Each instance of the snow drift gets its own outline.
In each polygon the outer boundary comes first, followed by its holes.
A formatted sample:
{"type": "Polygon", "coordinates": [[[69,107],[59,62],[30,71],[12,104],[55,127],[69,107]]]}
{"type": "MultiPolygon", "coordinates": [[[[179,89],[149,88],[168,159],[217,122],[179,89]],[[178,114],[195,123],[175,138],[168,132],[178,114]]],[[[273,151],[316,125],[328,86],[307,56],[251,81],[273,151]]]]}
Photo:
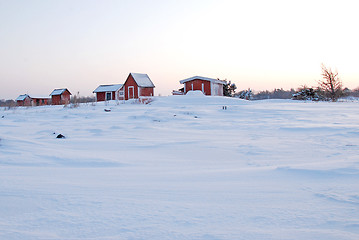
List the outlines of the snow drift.
{"type": "Polygon", "coordinates": [[[29,108],[1,109],[0,134],[0,239],[246,239],[359,239],[359,233],[359,157],[359,125],[358,102],[334,103],[321,103],[285,101],[262,101],[250,102],[232,98],[189,95],[156,98],[151,104],[118,104],[114,102],[83,105],[77,108],[64,108],[60,106],[49,106],[29,108]],[[60,133],[67,138],[56,138],[60,133]]]}

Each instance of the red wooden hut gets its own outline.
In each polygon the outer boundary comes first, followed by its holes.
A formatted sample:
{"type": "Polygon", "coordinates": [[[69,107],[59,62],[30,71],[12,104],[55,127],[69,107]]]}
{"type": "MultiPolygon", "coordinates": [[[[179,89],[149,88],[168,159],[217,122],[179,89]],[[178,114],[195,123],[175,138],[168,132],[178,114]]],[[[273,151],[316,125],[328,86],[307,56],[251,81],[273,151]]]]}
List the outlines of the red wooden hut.
{"type": "Polygon", "coordinates": [[[110,85],[101,85],[92,92],[96,94],[96,101],[100,101],[117,100],[124,100],[124,93],[122,89],[123,85],[124,84],[114,84],[110,85]]]}
{"type": "Polygon", "coordinates": [[[17,106],[31,106],[31,97],[27,94],[22,94],[24,95],[20,95],[16,98],[16,102],[17,106]]]}
{"type": "Polygon", "coordinates": [[[48,105],[50,98],[44,97],[40,97],[36,96],[38,97],[31,97],[32,102],[32,106],[39,106],[48,105]]]}
{"type": "Polygon", "coordinates": [[[70,95],[72,95],[69,91],[68,89],[64,88],[62,89],[58,89],[52,90],[54,91],[50,94],[52,101],[52,105],[58,105],[69,104],[70,102],[70,95]]]}
{"type": "Polygon", "coordinates": [[[134,73],[130,73],[125,82],[123,88],[125,99],[125,100],[132,99],[145,99],[149,97],[154,96],[154,87],[155,87],[153,83],[147,74],[134,73]]]}
{"type": "Polygon", "coordinates": [[[226,81],[222,80],[204,77],[198,76],[193,76],[195,77],[188,78],[180,81],[181,84],[184,84],[184,94],[185,94],[189,91],[191,91],[198,90],[203,92],[203,94],[211,96],[223,96],[223,85],[226,84],[226,81]]]}

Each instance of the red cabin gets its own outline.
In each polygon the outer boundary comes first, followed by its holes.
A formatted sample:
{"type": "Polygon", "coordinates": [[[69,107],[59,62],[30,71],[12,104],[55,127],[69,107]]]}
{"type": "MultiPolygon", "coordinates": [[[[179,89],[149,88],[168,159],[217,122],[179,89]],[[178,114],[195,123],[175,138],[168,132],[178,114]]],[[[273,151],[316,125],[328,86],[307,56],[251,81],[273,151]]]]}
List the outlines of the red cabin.
{"type": "Polygon", "coordinates": [[[146,99],[146,98],[154,96],[154,87],[155,87],[153,83],[147,74],[134,73],[130,73],[123,86],[123,93],[124,91],[125,100],[132,99],[146,99]]]}
{"type": "Polygon", "coordinates": [[[16,100],[17,106],[38,106],[47,105],[50,98],[44,97],[31,97],[27,94],[23,94],[25,95],[20,95],[16,100]]]}
{"type": "Polygon", "coordinates": [[[96,101],[98,102],[102,101],[117,100],[124,100],[124,93],[122,89],[123,85],[124,84],[114,84],[110,85],[101,85],[92,92],[96,94],[96,101]]]}
{"type": "Polygon", "coordinates": [[[184,84],[184,94],[185,94],[189,91],[193,91],[197,90],[202,91],[204,95],[215,96],[223,96],[223,85],[227,82],[222,80],[216,79],[197,76],[195,76],[190,78],[186,79],[180,81],[181,84],[184,84]]]}
{"type": "Polygon", "coordinates": [[[17,106],[29,106],[33,105],[31,103],[31,98],[28,94],[25,94],[21,95],[16,98],[16,102],[17,106]]]}
{"type": "Polygon", "coordinates": [[[32,101],[32,105],[35,106],[39,106],[48,105],[50,98],[42,97],[31,97],[32,101]]]}
{"type": "Polygon", "coordinates": [[[63,89],[57,89],[53,90],[53,91],[50,95],[52,99],[52,105],[60,105],[69,104],[70,102],[70,95],[72,95],[69,91],[69,90],[65,88],[63,89]]]}

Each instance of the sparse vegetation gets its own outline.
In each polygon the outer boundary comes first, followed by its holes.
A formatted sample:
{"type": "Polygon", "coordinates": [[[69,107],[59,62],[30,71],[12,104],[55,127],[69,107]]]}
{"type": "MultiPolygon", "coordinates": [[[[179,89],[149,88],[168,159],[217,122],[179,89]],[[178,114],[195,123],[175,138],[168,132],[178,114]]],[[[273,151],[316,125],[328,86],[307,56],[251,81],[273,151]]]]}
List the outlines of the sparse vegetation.
{"type": "Polygon", "coordinates": [[[94,105],[96,101],[96,99],[93,95],[92,97],[88,96],[86,97],[82,96],[81,97],[79,92],[78,92],[70,98],[70,104],[65,104],[64,107],[76,108],[79,107],[80,103],[92,103],[90,104],[94,105]]]}
{"type": "Polygon", "coordinates": [[[0,107],[5,107],[9,109],[14,107],[16,106],[16,102],[13,100],[6,100],[2,99],[1,101],[0,99],[0,107]]]}
{"type": "Polygon", "coordinates": [[[338,100],[343,94],[342,83],[338,76],[338,72],[336,71],[332,71],[331,68],[327,68],[323,63],[321,67],[322,71],[322,77],[323,79],[318,82],[319,86],[319,89],[323,91],[324,95],[332,101],[334,102],[338,100]]]}
{"type": "Polygon", "coordinates": [[[91,103],[96,101],[96,98],[93,96],[89,97],[91,96],[84,97],[86,96],[80,96],[79,92],[77,92],[77,94],[71,97],[70,102],[72,104],[87,103],[91,103]]]}

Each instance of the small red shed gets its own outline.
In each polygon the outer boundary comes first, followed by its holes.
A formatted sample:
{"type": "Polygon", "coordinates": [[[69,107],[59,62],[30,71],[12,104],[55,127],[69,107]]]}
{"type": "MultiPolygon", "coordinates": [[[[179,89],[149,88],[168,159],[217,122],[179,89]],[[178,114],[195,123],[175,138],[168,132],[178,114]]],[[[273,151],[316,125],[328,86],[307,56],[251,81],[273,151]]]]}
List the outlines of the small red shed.
{"type": "Polygon", "coordinates": [[[96,94],[96,101],[98,102],[102,101],[115,100],[124,100],[124,93],[122,89],[123,85],[124,84],[114,84],[110,85],[101,85],[92,92],[96,94]]]}
{"type": "Polygon", "coordinates": [[[154,96],[154,87],[155,87],[153,83],[147,74],[135,73],[130,73],[125,82],[123,85],[124,97],[125,95],[125,100],[132,99],[143,99],[147,97],[151,97],[154,96]]]}
{"type": "Polygon", "coordinates": [[[70,102],[70,95],[72,95],[69,91],[68,89],[64,88],[62,89],[58,89],[52,90],[54,91],[50,94],[52,101],[52,105],[58,105],[69,104],[70,102]]]}
{"type": "Polygon", "coordinates": [[[180,81],[181,84],[184,84],[184,94],[185,94],[189,91],[191,91],[198,90],[203,92],[203,94],[211,96],[223,96],[223,85],[226,84],[226,81],[222,80],[204,77],[198,76],[193,76],[195,77],[188,78],[180,81]]]}
{"type": "Polygon", "coordinates": [[[47,105],[50,98],[44,97],[31,97],[27,94],[23,94],[25,95],[20,95],[16,100],[17,106],[38,106],[47,105]]]}
{"type": "Polygon", "coordinates": [[[16,102],[17,106],[31,106],[31,97],[27,94],[22,94],[24,95],[20,95],[16,98],[16,102]]]}
{"type": "Polygon", "coordinates": [[[35,106],[39,106],[48,105],[50,98],[44,97],[40,97],[36,96],[38,97],[31,97],[32,101],[32,105],[35,106]]]}

